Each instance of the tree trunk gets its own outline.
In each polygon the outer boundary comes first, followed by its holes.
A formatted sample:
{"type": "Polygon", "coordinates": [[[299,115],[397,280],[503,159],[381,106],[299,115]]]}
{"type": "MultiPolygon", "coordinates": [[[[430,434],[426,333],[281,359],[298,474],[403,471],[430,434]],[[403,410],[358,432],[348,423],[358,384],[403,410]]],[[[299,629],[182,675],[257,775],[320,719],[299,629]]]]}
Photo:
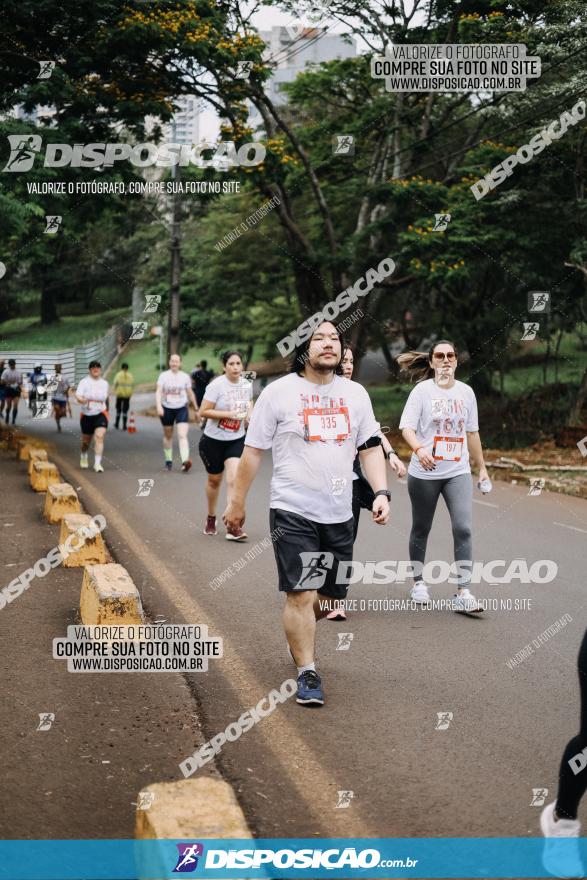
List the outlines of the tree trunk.
{"type": "Polygon", "coordinates": [[[567,426],[574,426],[580,424],[582,410],[587,398],[587,369],[586,367],[581,381],[574,406],[572,408],[567,421],[567,426]]]}
{"type": "Polygon", "coordinates": [[[47,276],[43,278],[41,291],[40,318],[42,324],[49,324],[57,322],[59,320],[56,307],[55,296],[55,288],[47,276]]]}

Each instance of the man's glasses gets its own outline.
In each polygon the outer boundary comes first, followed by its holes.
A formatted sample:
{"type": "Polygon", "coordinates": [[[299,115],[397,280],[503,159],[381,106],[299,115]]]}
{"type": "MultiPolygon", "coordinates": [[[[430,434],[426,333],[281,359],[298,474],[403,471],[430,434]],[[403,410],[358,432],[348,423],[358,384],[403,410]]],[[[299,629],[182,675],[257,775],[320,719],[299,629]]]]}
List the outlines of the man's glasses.
{"type": "Polygon", "coordinates": [[[446,358],[449,362],[456,361],[456,354],[453,352],[445,353],[435,352],[433,355],[433,359],[438,361],[442,361],[446,358]]]}

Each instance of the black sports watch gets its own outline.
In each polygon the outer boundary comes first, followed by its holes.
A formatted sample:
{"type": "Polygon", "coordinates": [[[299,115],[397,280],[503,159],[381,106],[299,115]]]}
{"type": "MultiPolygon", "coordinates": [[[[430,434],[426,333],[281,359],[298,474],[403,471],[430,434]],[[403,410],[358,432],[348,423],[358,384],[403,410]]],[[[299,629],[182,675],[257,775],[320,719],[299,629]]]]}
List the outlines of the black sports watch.
{"type": "Polygon", "coordinates": [[[389,502],[391,499],[391,492],[385,488],[374,493],[374,498],[376,498],[379,496],[384,495],[387,499],[389,502]]]}

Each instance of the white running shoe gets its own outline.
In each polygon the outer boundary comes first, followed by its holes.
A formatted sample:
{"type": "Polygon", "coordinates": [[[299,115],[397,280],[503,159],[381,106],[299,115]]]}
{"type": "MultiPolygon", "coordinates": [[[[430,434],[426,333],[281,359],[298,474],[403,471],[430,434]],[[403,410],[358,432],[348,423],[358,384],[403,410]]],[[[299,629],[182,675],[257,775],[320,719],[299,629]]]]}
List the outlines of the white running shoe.
{"type": "Polygon", "coordinates": [[[460,613],[478,613],[484,610],[482,605],[470,591],[468,588],[463,588],[454,595],[453,600],[453,611],[460,613]]]}
{"type": "Polygon", "coordinates": [[[543,808],[540,818],[540,827],[545,840],[542,859],[545,870],[554,876],[560,878],[581,878],[585,876],[578,843],[574,838],[579,838],[581,826],[579,820],[571,820],[561,819],[554,821],[555,801],[543,808]]]}
{"type": "Polygon", "coordinates": [[[82,453],[80,457],[80,468],[83,469],[88,469],[89,467],[88,455],[82,453]]]}
{"type": "Polygon", "coordinates": [[[96,473],[103,473],[104,471],[104,467],[101,465],[103,464],[94,464],[94,468],[93,468],[96,473]]]}
{"type": "Polygon", "coordinates": [[[417,604],[425,605],[432,599],[429,594],[427,585],[422,581],[417,581],[410,590],[410,599],[417,604]]]}

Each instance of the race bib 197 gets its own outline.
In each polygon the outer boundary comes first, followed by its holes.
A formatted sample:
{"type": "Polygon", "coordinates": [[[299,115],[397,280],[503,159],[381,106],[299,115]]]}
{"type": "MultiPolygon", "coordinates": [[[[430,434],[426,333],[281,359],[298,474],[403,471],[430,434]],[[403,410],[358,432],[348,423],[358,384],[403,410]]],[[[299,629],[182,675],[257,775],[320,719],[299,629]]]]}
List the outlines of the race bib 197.
{"type": "Polygon", "coordinates": [[[303,410],[305,436],[311,441],[343,440],[350,436],[351,432],[350,420],[347,407],[342,406],[334,408],[311,408],[303,410]]]}
{"type": "Polygon", "coordinates": [[[435,436],[434,440],[433,455],[434,459],[438,461],[453,461],[458,462],[461,460],[463,447],[463,437],[447,437],[435,436]]]}

